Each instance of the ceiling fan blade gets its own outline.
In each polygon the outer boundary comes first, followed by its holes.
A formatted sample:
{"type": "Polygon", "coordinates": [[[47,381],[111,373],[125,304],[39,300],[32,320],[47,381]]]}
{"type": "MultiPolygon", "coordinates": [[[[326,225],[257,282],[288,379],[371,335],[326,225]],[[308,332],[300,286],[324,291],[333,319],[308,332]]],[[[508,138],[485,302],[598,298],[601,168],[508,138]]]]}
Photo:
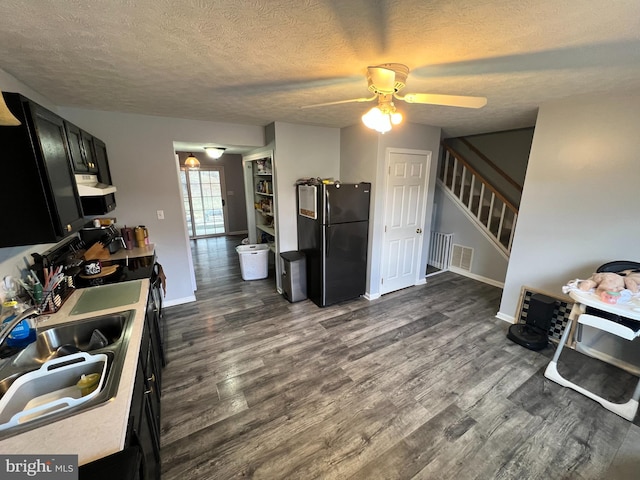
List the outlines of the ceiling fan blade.
{"type": "Polygon", "coordinates": [[[366,102],[375,100],[377,98],[377,94],[372,97],[364,98],[366,97],[345,100],[328,102],[302,106],[299,108],[303,109],[319,107],[333,105],[350,103],[361,102],[366,102]]]}
{"type": "Polygon", "coordinates": [[[466,108],[483,108],[487,103],[487,99],[484,97],[464,96],[417,93],[410,93],[403,96],[396,95],[397,98],[408,103],[433,104],[438,105],[459,107],[466,108]]]}
{"type": "Polygon", "coordinates": [[[395,78],[396,74],[394,70],[393,70],[378,66],[370,66],[368,69],[368,74],[371,85],[375,86],[376,91],[385,94],[390,94],[395,92],[395,78]]]}

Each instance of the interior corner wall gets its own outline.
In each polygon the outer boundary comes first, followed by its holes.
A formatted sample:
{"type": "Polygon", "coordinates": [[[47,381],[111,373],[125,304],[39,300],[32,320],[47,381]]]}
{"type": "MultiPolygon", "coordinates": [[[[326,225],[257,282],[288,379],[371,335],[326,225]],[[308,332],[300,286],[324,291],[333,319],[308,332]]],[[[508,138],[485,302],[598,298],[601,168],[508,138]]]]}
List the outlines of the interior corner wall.
{"type": "Polygon", "coordinates": [[[640,150],[640,90],[626,95],[604,96],[579,96],[542,105],[539,110],[525,181],[520,211],[499,312],[501,316],[515,317],[521,288],[524,284],[562,297],[561,287],[573,278],[588,278],[598,266],[612,260],[640,260],[637,240],[640,236],[636,198],[640,168],[639,154],[640,150]]]}
{"type": "Polygon", "coordinates": [[[432,223],[433,205],[437,167],[440,145],[441,131],[439,127],[408,123],[404,123],[399,127],[384,134],[377,133],[359,124],[342,129],[341,136],[341,159],[340,172],[344,181],[372,181],[372,190],[369,231],[369,259],[367,285],[367,294],[374,298],[380,294],[382,252],[384,237],[384,184],[387,149],[391,148],[419,150],[431,152],[431,161],[427,191],[427,205],[425,213],[425,231],[423,238],[420,271],[426,273],[426,268],[430,236],[427,230],[432,223]]]}
{"type": "Polygon", "coordinates": [[[376,182],[378,166],[378,134],[360,124],[342,128],[340,139],[340,181],[349,183],[368,182],[372,183],[371,194],[369,232],[367,272],[366,292],[370,294],[370,286],[372,262],[373,226],[376,213],[375,208],[376,182]]]}
{"type": "Polygon", "coordinates": [[[274,127],[275,146],[274,153],[275,189],[277,193],[277,229],[280,252],[293,251],[298,249],[297,239],[296,182],[299,178],[314,177],[338,177],[340,170],[340,130],[336,128],[321,127],[275,122],[274,127]]]}

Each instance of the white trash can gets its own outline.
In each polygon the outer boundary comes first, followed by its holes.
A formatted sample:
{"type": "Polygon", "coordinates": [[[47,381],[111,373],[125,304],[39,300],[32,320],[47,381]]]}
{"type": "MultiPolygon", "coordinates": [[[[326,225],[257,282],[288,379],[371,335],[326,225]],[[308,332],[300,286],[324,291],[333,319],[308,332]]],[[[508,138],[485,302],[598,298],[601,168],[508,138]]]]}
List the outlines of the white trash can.
{"type": "Polygon", "coordinates": [[[268,274],[268,262],[269,246],[265,244],[252,244],[248,245],[240,245],[236,247],[239,257],[241,272],[243,280],[254,280],[267,278],[268,274]]]}

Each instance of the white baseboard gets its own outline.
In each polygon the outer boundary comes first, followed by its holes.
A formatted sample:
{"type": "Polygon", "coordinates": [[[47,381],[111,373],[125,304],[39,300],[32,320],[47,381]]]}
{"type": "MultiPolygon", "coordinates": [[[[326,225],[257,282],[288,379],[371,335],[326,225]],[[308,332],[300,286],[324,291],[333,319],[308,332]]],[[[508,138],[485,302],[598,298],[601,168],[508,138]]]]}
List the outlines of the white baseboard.
{"type": "Polygon", "coordinates": [[[449,270],[454,273],[470,278],[501,288],[504,288],[504,283],[491,279],[487,277],[481,276],[459,268],[451,266],[449,270]]]}
{"type": "Polygon", "coordinates": [[[373,300],[377,299],[381,297],[381,293],[371,294],[367,292],[363,295],[364,297],[364,298],[370,301],[373,300]]]}
{"type": "Polygon", "coordinates": [[[505,314],[501,312],[499,312],[496,314],[496,318],[497,318],[504,321],[509,323],[514,324],[516,323],[516,319],[513,316],[505,314]]]}
{"type": "Polygon", "coordinates": [[[170,300],[166,300],[164,303],[163,307],[169,307],[188,303],[195,302],[196,300],[195,294],[191,296],[185,297],[177,299],[170,300]]]}
{"type": "Polygon", "coordinates": [[[421,277],[415,284],[415,286],[419,285],[423,285],[426,284],[426,277],[421,277]]]}

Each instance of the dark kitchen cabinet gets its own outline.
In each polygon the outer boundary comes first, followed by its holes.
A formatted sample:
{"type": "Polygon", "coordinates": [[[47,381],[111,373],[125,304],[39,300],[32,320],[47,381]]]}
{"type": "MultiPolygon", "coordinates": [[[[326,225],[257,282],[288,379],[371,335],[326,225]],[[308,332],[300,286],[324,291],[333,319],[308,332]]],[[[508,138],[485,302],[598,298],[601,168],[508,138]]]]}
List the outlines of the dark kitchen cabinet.
{"type": "Polygon", "coordinates": [[[149,355],[151,350],[149,330],[146,326],[143,335],[143,347],[140,354],[131,407],[129,440],[128,444],[140,447],[142,454],[142,479],[147,480],[156,480],[160,478],[161,469],[160,452],[160,421],[159,400],[155,400],[159,394],[154,376],[157,374],[153,370],[154,363],[149,363],[149,355]]]}
{"type": "Polygon", "coordinates": [[[92,142],[98,177],[98,181],[101,183],[111,185],[112,183],[107,154],[106,145],[103,141],[93,136],[92,142]]]}
{"type": "Polygon", "coordinates": [[[97,174],[98,170],[94,151],[93,144],[93,137],[85,131],[81,130],[81,140],[83,148],[84,160],[87,166],[89,174],[97,174]]]}
{"type": "Polygon", "coordinates": [[[83,153],[83,148],[80,128],[66,121],[64,122],[69,148],[69,152],[74,172],[77,173],[88,173],[88,166],[86,165],[83,153]]]}
{"type": "Polygon", "coordinates": [[[79,173],[98,174],[98,168],[93,147],[93,137],[75,125],[65,120],[64,123],[69,145],[69,151],[72,165],[75,173],[79,173]]]}
{"type": "Polygon", "coordinates": [[[85,222],[71,163],[68,141],[62,118],[19,94],[4,92],[3,96],[9,109],[22,122],[21,126],[0,126],[0,147],[3,153],[3,180],[0,190],[0,201],[21,219],[20,225],[16,222],[12,225],[6,221],[0,240],[0,247],[54,243],[79,230],[85,222]]]}
{"type": "Polygon", "coordinates": [[[149,312],[154,310],[151,291],[150,291],[145,322],[139,355],[136,377],[130,412],[127,446],[139,446],[142,453],[142,478],[146,480],[156,480],[160,478],[161,469],[160,454],[160,438],[161,418],[160,414],[161,378],[162,372],[158,354],[157,333],[153,318],[149,318],[149,312]]]}

